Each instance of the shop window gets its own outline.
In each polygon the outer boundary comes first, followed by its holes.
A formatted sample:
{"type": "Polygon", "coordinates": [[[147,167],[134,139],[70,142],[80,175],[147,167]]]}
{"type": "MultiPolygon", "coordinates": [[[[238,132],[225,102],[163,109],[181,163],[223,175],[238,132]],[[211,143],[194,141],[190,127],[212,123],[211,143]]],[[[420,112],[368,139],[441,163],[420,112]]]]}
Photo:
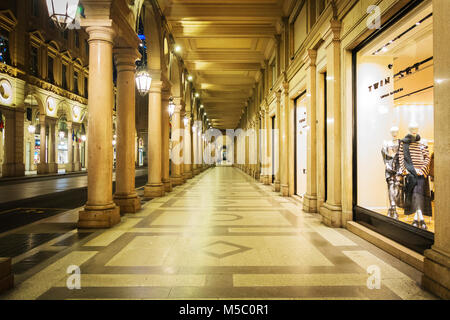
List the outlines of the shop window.
{"type": "Polygon", "coordinates": [[[53,57],[49,56],[48,57],[48,82],[54,84],[54,61],[53,57]]]}
{"type": "Polygon", "coordinates": [[[113,60],[113,82],[114,86],[117,86],[117,69],[115,64],[113,60]]]}
{"type": "Polygon", "coordinates": [[[78,95],[79,93],[78,78],[79,78],[78,73],[79,72],[74,72],[74,84],[73,89],[74,93],[78,95]]]}
{"type": "Polygon", "coordinates": [[[317,6],[317,16],[321,16],[319,15],[324,11],[326,4],[326,0],[317,0],[316,4],[317,6]]]}
{"type": "Polygon", "coordinates": [[[37,71],[39,71],[38,66],[39,68],[38,62],[39,58],[38,60],[39,53],[38,52],[38,48],[34,46],[31,46],[30,55],[30,72],[32,75],[37,77],[39,72],[37,71]]]}
{"type": "Polygon", "coordinates": [[[3,63],[8,64],[12,63],[10,61],[9,42],[9,38],[6,35],[0,34],[0,62],[3,63]]]}
{"type": "Polygon", "coordinates": [[[63,89],[68,89],[67,80],[67,65],[63,64],[62,67],[62,85],[63,89]]]}
{"type": "Polygon", "coordinates": [[[85,49],[85,53],[87,60],[89,57],[89,45],[88,40],[85,40],[84,43],[85,49]]]}
{"type": "Polygon", "coordinates": [[[79,32],[77,31],[74,32],[75,42],[75,47],[78,48],[80,47],[80,43],[79,32]]]}
{"type": "Polygon", "coordinates": [[[357,171],[357,206],[389,218],[387,221],[399,221],[419,229],[434,232],[434,133],[433,76],[433,21],[431,4],[416,9],[393,24],[356,53],[357,90],[356,121],[357,139],[356,143],[357,171]]]}
{"type": "Polygon", "coordinates": [[[31,10],[32,16],[37,17],[39,16],[39,0],[31,0],[31,10]]]}
{"type": "Polygon", "coordinates": [[[85,76],[84,79],[84,88],[85,98],[88,98],[88,77],[85,76]]]}
{"type": "Polygon", "coordinates": [[[272,88],[275,84],[277,79],[277,74],[276,63],[275,58],[274,58],[270,66],[272,82],[271,80],[272,84],[271,82],[272,88]]]}

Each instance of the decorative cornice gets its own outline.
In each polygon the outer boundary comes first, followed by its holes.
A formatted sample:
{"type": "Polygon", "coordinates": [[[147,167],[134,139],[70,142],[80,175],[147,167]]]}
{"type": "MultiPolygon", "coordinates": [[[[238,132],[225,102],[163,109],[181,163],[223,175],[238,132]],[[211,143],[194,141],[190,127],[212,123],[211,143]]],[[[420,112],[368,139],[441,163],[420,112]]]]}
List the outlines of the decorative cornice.
{"type": "Polygon", "coordinates": [[[86,105],[88,104],[88,100],[85,98],[81,96],[75,94],[57,86],[40,79],[32,76],[28,75],[28,83],[44,90],[52,92],[60,96],[64,97],[81,104],[86,105]]]}
{"type": "Polygon", "coordinates": [[[8,65],[0,62],[0,73],[4,73],[8,75],[14,77],[18,77],[26,75],[24,74],[26,73],[19,69],[8,65]]]}

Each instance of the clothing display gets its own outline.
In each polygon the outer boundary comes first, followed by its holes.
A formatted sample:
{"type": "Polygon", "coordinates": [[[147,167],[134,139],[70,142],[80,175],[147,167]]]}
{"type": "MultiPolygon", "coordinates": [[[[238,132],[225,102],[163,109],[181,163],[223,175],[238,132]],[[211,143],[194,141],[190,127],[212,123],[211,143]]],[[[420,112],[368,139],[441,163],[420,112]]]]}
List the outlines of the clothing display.
{"type": "Polygon", "coordinates": [[[405,138],[401,140],[399,152],[399,159],[401,171],[405,176],[405,184],[404,188],[405,196],[405,203],[404,207],[405,211],[405,215],[410,215],[415,213],[419,210],[426,216],[431,216],[432,214],[431,197],[428,178],[430,167],[430,157],[428,149],[428,146],[420,142],[421,139],[419,135],[414,136],[409,133],[405,138]]]}
{"type": "Polygon", "coordinates": [[[394,140],[384,144],[382,151],[382,155],[385,166],[385,176],[388,187],[389,205],[388,216],[398,220],[398,216],[396,210],[397,207],[403,207],[404,203],[403,198],[403,179],[400,168],[399,157],[400,142],[398,139],[394,139],[394,140]]]}

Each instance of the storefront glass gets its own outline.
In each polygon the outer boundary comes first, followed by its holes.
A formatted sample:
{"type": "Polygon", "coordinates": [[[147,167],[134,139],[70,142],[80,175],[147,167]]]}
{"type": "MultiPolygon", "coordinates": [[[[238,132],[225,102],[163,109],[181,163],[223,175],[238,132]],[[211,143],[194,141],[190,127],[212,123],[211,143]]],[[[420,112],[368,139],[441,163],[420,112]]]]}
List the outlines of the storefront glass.
{"type": "Polygon", "coordinates": [[[433,69],[433,21],[431,1],[424,1],[421,6],[411,11],[359,51],[356,56],[357,88],[356,124],[357,134],[356,144],[357,152],[357,206],[364,208],[423,230],[434,232],[434,166],[433,69]]]}
{"type": "Polygon", "coordinates": [[[306,170],[307,164],[307,135],[308,131],[307,118],[307,108],[306,91],[295,102],[296,108],[295,113],[296,117],[296,138],[295,143],[296,151],[295,174],[295,193],[302,197],[306,194],[307,174],[306,170]]]}
{"type": "Polygon", "coordinates": [[[68,163],[68,142],[67,133],[64,134],[60,133],[58,147],[58,164],[64,164],[68,163]]]}

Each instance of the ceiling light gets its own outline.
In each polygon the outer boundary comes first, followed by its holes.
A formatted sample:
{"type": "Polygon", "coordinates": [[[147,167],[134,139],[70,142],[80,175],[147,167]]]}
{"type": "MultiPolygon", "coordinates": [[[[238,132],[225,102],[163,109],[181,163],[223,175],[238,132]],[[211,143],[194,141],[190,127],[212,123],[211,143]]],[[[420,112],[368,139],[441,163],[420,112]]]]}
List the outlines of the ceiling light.
{"type": "Polygon", "coordinates": [[[195,93],[195,97],[197,98],[201,95],[198,93],[199,92],[195,93]]]}
{"type": "Polygon", "coordinates": [[[179,53],[180,51],[181,53],[181,46],[177,45],[175,47],[175,52],[179,53]]]}
{"type": "Polygon", "coordinates": [[[141,96],[145,96],[149,91],[151,86],[152,79],[149,74],[146,70],[144,66],[143,68],[139,69],[135,77],[137,89],[139,93],[141,96]]]}
{"type": "Polygon", "coordinates": [[[61,30],[65,30],[75,19],[77,12],[79,0],[46,0],[48,12],[50,17],[54,22],[61,30]]]}
{"type": "Polygon", "coordinates": [[[193,78],[190,74],[187,79],[188,81],[192,81],[193,79],[193,78]]]}

